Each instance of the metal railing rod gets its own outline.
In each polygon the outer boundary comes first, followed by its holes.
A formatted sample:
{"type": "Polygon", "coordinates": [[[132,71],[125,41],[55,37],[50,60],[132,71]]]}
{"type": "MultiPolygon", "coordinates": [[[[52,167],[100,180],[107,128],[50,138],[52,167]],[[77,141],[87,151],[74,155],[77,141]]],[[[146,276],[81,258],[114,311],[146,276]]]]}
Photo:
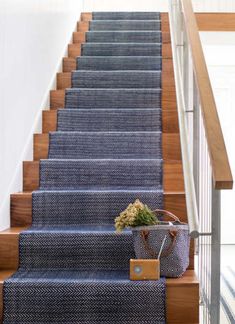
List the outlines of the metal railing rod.
{"type": "MultiPolygon", "coordinates": [[[[178,117],[180,132],[181,151],[182,157],[183,169],[184,181],[186,196],[186,204],[188,219],[189,228],[190,234],[192,238],[198,238],[199,234],[198,213],[196,201],[196,197],[194,185],[193,174],[191,168],[188,139],[187,132],[187,122],[185,114],[186,107],[185,104],[183,90],[183,84],[180,69],[180,53],[178,52],[177,41],[174,31],[175,30],[174,25],[173,10],[169,11],[170,30],[172,43],[173,63],[175,74],[175,81],[177,102],[178,112],[178,117]]],[[[169,5],[172,6],[171,0],[169,0],[169,5]]]]}

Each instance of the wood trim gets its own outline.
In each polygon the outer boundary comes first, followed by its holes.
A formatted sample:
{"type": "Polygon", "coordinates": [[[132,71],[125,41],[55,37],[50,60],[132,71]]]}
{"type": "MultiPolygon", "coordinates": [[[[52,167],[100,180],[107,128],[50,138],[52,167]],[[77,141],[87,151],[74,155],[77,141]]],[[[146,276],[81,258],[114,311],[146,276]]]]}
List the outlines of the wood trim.
{"type": "Polygon", "coordinates": [[[210,157],[214,187],[217,189],[231,189],[233,185],[233,181],[224,140],[218,115],[214,97],[208,73],[197,26],[196,19],[193,10],[191,0],[181,0],[187,35],[191,49],[193,65],[198,88],[200,97],[201,108],[202,114],[210,157]]]}
{"type": "MultiPolygon", "coordinates": [[[[179,133],[163,133],[162,136],[162,151],[163,159],[166,160],[180,161],[181,159],[181,151],[179,133]]],[[[37,161],[41,159],[47,159],[48,157],[49,141],[49,134],[44,133],[42,134],[34,134],[34,160],[37,161]]]]}
{"type": "Polygon", "coordinates": [[[69,44],[68,47],[68,56],[69,58],[73,58],[75,59],[76,57],[81,55],[81,44],[77,44],[79,43],[75,44],[69,44]]]}
{"type": "Polygon", "coordinates": [[[88,21],[92,20],[92,13],[90,12],[83,12],[85,13],[81,13],[81,20],[84,21],[88,21]]]}
{"type": "Polygon", "coordinates": [[[73,43],[82,43],[86,42],[86,32],[82,32],[80,31],[78,32],[73,32],[73,43]]]}
{"type": "Polygon", "coordinates": [[[28,227],[23,227],[17,228],[19,227],[15,228],[11,228],[0,232],[0,270],[17,270],[19,263],[18,265],[19,255],[19,233],[27,228],[28,227]]]}
{"type": "Polygon", "coordinates": [[[33,143],[34,141],[33,150],[33,157],[35,161],[42,159],[46,159],[48,158],[49,140],[49,134],[34,134],[34,136],[33,143]]]}
{"type": "Polygon", "coordinates": [[[165,58],[163,59],[162,60],[162,110],[177,110],[176,99],[175,81],[174,77],[173,62],[172,58],[165,58]]]}
{"type": "Polygon", "coordinates": [[[89,30],[89,21],[79,21],[77,24],[77,31],[81,32],[85,32],[89,30]]]}
{"type": "Polygon", "coordinates": [[[32,224],[32,192],[25,192],[21,193],[17,193],[11,194],[10,199],[10,208],[11,222],[11,226],[15,227],[18,226],[28,226],[32,224]]]}
{"type": "Polygon", "coordinates": [[[219,32],[226,31],[235,31],[235,13],[224,13],[218,12],[220,13],[195,13],[197,24],[200,31],[221,31],[219,32]]]}
{"type": "Polygon", "coordinates": [[[162,58],[164,59],[171,58],[172,60],[172,52],[171,43],[166,43],[162,44],[162,58]]]}
{"type": "Polygon", "coordinates": [[[74,58],[65,57],[64,59],[63,57],[63,72],[73,72],[71,71],[76,70],[76,59],[74,58]]]}
{"type": "Polygon", "coordinates": [[[171,39],[170,32],[166,32],[162,30],[162,44],[164,44],[171,43],[171,39]]]}
{"type": "MultiPolygon", "coordinates": [[[[178,115],[176,110],[170,110],[164,109],[166,110],[162,110],[162,129],[163,133],[179,133],[178,120],[178,115]]],[[[46,110],[42,112],[42,133],[46,133],[57,130],[57,110],[46,110]]]]}
{"type": "Polygon", "coordinates": [[[60,90],[68,88],[71,88],[72,86],[71,72],[59,72],[61,73],[57,73],[57,89],[60,90]]]}
{"type": "Polygon", "coordinates": [[[172,324],[181,324],[185,323],[190,324],[194,324],[199,323],[199,284],[197,278],[193,270],[188,270],[180,280],[176,279],[170,279],[170,278],[166,280],[166,315],[167,323],[172,324]],[[190,283],[188,282],[190,277],[190,283]],[[176,292],[176,287],[178,288],[176,292]]]}
{"type": "MultiPolygon", "coordinates": [[[[171,44],[169,43],[163,43],[162,46],[162,57],[163,55],[162,62],[162,111],[170,109],[176,110],[176,96],[175,85],[174,74],[172,57],[172,53],[171,44]]],[[[162,22],[161,28],[162,32],[167,29],[169,29],[169,21],[168,14],[161,14],[162,22]]]]}
{"type": "Polygon", "coordinates": [[[176,110],[169,110],[165,109],[163,110],[162,111],[162,129],[163,133],[179,133],[178,116],[178,114],[176,110]]]}
{"type": "Polygon", "coordinates": [[[24,161],[23,164],[23,191],[33,191],[39,189],[40,181],[39,179],[40,175],[40,162],[38,161],[24,161]]]}
{"type": "Polygon", "coordinates": [[[64,108],[65,104],[65,91],[63,90],[51,90],[50,93],[50,109],[53,109],[64,108]]]}
{"type": "Polygon", "coordinates": [[[168,13],[161,13],[161,28],[162,32],[170,32],[169,21],[168,13]]]}
{"type": "Polygon", "coordinates": [[[43,133],[47,133],[52,131],[56,131],[57,129],[57,110],[46,110],[42,112],[42,131],[43,133]]]}

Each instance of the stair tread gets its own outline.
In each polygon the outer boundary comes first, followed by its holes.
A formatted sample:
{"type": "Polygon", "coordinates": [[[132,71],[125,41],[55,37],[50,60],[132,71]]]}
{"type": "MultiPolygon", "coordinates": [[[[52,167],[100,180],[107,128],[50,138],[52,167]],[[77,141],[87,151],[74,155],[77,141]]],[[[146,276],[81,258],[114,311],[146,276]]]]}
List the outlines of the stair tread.
{"type": "Polygon", "coordinates": [[[137,11],[138,12],[128,11],[118,11],[114,12],[110,11],[110,12],[103,11],[99,11],[97,12],[93,12],[91,13],[92,17],[92,20],[105,20],[108,18],[111,20],[115,20],[119,19],[121,20],[125,19],[132,20],[132,19],[137,20],[141,19],[139,20],[145,19],[143,20],[161,19],[160,12],[156,11],[157,12],[153,12],[145,11],[147,12],[141,11],[143,12],[137,11]]]}
{"type": "MultiPolygon", "coordinates": [[[[89,43],[85,43],[81,44],[81,51],[83,56],[111,56],[158,56],[162,55],[162,43],[98,43],[89,43]]],[[[74,46],[78,46],[80,49],[80,44],[74,44],[74,46]]],[[[80,55],[75,55],[78,56],[80,55]]]]}
{"type": "Polygon", "coordinates": [[[71,77],[72,81],[72,87],[75,88],[126,88],[141,88],[139,89],[148,88],[161,88],[161,70],[148,71],[138,70],[120,70],[104,71],[78,70],[73,72],[71,77]]]}
{"type": "Polygon", "coordinates": [[[110,30],[160,30],[161,28],[161,20],[154,19],[152,20],[133,20],[123,19],[121,20],[94,20],[90,21],[88,29],[91,31],[95,31],[110,30]]]}
{"type": "MultiPolygon", "coordinates": [[[[38,226],[33,226],[29,228],[27,232],[25,234],[31,233],[31,232],[52,233],[80,233],[87,233],[87,232],[96,234],[97,233],[114,233],[116,228],[112,225],[79,225],[73,226],[75,225],[69,226],[70,225],[66,226],[61,225],[59,226],[55,225],[49,226],[51,225],[41,226],[36,225],[38,226]]],[[[127,234],[125,233],[130,234],[132,230],[126,230],[122,233],[127,234]]],[[[17,230],[18,229],[14,230],[17,231],[17,230]]]]}
{"type": "MultiPolygon", "coordinates": [[[[187,270],[182,277],[178,278],[167,278],[166,281],[167,286],[176,286],[174,287],[185,285],[198,285],[198,279],[195,271],[193,270],[187,270]]],[[[0,270],[0,285],[3,285],[4,280],[5,280],[11,276],[15,271],[13,270],[0,270]]],[[[91,274],[98,279],[100,275],[103,275],[103,279],[105,278],[105,274],[108,277],[110,272],[116,272],[114,271],[106,271],[102,270],[102,271],[93,272],[92,270],[91,274]]],[[[117,275],[121,276],[121,275],[128,279],[126,271],[116,271],[117,275]]],[[[64,271],[64,270],[61,272],[73,274],[78,274],[77,270],[64,271]]],[[[88,277],[89,277],[87,271],[79,271],[79,273],[82,277],[82,272],[84,276],[85,274],[88,281],[88,277]]],[[[47,271],[41,271],[40,273],[41,275],[47,271]]],[[[39,274],[39,270],[34,272],[39,274]]],[[[53,271],[49,271],[47,272],[52,272],[53,275],[53,271]]],[[[29,271],[32,272],[34,271],[29,271]]]]}
{"type": "Polygon", "coordinates": [[[77,66],[76,71],[82,70],[104,71],[113,71],[117,70],[134,71],[132,70],[141,71],[155,71],[161,69],[162,65],[162,58],[159,54],[159,56],[81,56],[76,59],[77,66]]]}

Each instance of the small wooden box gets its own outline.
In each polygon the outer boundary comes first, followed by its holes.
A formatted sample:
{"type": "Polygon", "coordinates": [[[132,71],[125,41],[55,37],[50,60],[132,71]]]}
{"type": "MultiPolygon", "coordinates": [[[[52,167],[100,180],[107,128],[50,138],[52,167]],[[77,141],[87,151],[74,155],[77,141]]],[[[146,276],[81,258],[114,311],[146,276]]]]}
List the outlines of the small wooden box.
{"type": "Polygon", "coordinates": [[[159,259],[130,259],[130,280],[158,280],[160,277],[160,263],[159,259]]]}

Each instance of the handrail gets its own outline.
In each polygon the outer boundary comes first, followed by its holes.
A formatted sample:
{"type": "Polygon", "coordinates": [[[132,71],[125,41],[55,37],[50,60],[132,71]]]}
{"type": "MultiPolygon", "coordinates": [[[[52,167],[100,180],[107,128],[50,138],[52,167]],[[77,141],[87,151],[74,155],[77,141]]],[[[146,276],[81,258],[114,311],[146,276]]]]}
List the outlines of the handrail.
{"type": "Polygon", "coordinates": [[[173,19],[171,10],[169,10],[169,16],[170,29],[172,44],[172,48],[173,62],[175,74],[175,81],[176,93],[178,112],[178,117],[180,132],[181,151],[182,157],[183,169],[184,181],[186,196],[186,205],[190,236],[193,238],[197,238],[199,235],[198,210],[197,207],[196,196],[194,184],[193,173],[191,168],[191,164],[189,150],[189,145],[187,133],[187,123],[185,113],[186,108],[185,103],[183,91],[183,83],[181,75],[179,71],[180,62],[180,58],[177,52],[176,47],[176,39],[175,30],[173,24],[173,19]]]}
{"type": "Polygon", "coordinates": [[[200,39],[195,15],[193,11],[191,0],[181,0],[185,27],[191,51],[193,67],[200,97],[201,109],[203,120],[206,136],[212,171],[213,183],[215,189],[231,189],[233,186],[233,180],[226,149],[219,119],[212,89],[206,64],[200,39]]]}

